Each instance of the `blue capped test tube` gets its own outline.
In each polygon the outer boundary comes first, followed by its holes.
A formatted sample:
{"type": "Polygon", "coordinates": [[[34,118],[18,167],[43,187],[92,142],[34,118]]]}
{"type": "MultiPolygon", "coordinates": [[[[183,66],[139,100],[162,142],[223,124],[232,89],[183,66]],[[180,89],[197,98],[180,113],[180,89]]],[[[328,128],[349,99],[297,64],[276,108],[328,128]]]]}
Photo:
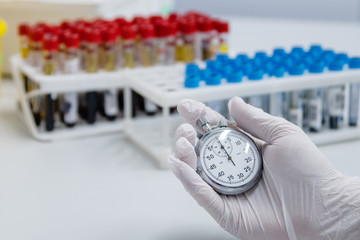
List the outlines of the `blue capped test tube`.
{"type": "MultiPolygon", "coordinates": [[[[278,93],[273,94],[271,98],[270,109],[271,107],[270,111],[272,115],[285,118],[286,114],[286,112],[288,112],[289,107],[288,103],[290,102],[285,99],[286,95],[282,92],[278,92],[278,93]]],[[[269,73],[269,76],[277,78],[280,78],[284,77],[285,72],[285,68],[281,66],[273,66],[269,73]]]]}
{"type": "MultiPolygon", "coordinates": [[[[351,83],[350,86],[349,105],[349,126],[357,126],[359,111],[359,102],[360,86],[360,82],[355,82],[357,83],[351,83]]],[[[350,69],[356,70],[360,71],[360,58],[358,57],[356,58],[351,58],[348,63],[350,69]]]]}
{"type": "Polygon", "coordinates": [[[323,50],[317,59],[318,60],[320,60],[324,62],[326,66],[330,67],[329,66],[329,64],[333,62],[334,62],[336,55],[334,51],[335,50],[329,49],[325,50],[323,50]]]}
{"type": "MultiPolygon", "coordinates": [[[[318,132],[320,131],[322,127],[323,111],[323,95],[324,89],[322,88],[319,88],[315,89],[311,89],[310,92],[308,107],[309,112],[308,116],[309,124],[309,131],[314,132],[318,132]]],[[[310,74],[320,74],[324,72],[325,66],[324,62],[320,61],[314,61],[313,63],[309,65],[308,69],[310,74]]]]}
{"type": "MultiPolygon", "coordinates": [[[[239,70],[233,70],[225,77],[227,82],[227,83],[234,84],[236,84],[242,82],[243,76],[243,72],[239,70]]],[[[232,119],[232,118],[229,113],[228,106],[228,100],[224,100],[221,105],[222,105],[220,112],[224,117],[228,119],[232,119]]]]}
{"type": "Polygon", "coordinates": [[[228,64],[230,61],[230,59],[228,55],[224,54],[218,54],[216,57],[216,61],[222,64],[228,64]]]}
{"type": "Polygon", "coordinates": [[[257,51],[259,52],[255,52],[255,54],[254,59],[258,59],[262,61],[263,61],[267,60],[268,56],[267,56],[266,52],[262,51],[257,51]]]}
{"type": "MultiPolygon", "coordinates": [[[[303,96],[303,91],[299,90],[301,91],[294,91],[290,92],[290,100],[289,121],[301,128],[303,127],[303,105],[302,100],[303,96]]],[[[302,64],[293,64],[289,69],[289,75],[294,76],[299,76],[303,75],[305,70],[305,66],[302,64]]]]}
{"type": "MultiPolygon", "coordinates": [[[[233,69],[231,65],[229,64],[222,64],[216,72],[217,73],[221,76],[221,79],[228,79],[228,78],[233,71],[233,69]]],[[[219,110],[218,112],[224,116],[226,118],[227,118],[229,114],[228,107],[228,103],[229,99],[224,99],[226,100],[220,100],[214,105],[220,105],[219,110]]]]}
{"type": "MultiPolygon", "coordinates": [[[[259,81],[263,79],[264,73],[262,69],[253,69],[247,76],[249,81],[259,81]]],[[[253,106],[258,108],[263,109],[263,96],[261,95],[255,95],[248,97],[248,102],[253,106]]]]}
{"type": "MultiPolygon", "coordinates": [[[[221,85],[222,78],[221,74],[214,72],[213,72],[206,76],[205,81],[206,85],[211,86],[217,86],[221,85]]],[[[223,108],[223,101],[219,100],[213,100],[215,101],[210,101],[206,103],[208,107],[209,107],[215,111],[221,113],[221,111],[223,108]]]]}
{"type": "Polygon", "coordinates": [[[218,61],[212,60],[207,60],[206,63],[206,68],[212,71],[216,69],[218,69],[218,68],[220,64],[218,61]]]}
{"type": "Polygon", "coordinates": [[[188,75],[190,76],[186,76],[184,84],[185,89],[186,88],[198,88],[200,85],[200,77],[197,75],[188,75]]]}
{"type": "Polygon", "coordinates": [[[185,72],[186,76],[194,75],[198,75],[199,74],[199,70],[200,70],[198,65],[194,63],[190,63],[186,64],[186,67],[185,72]]]}
{"type": "Polygon", "coordinates": [[[285,49],[283,48],[277,47],[279,48],[274,48],[272,57],[275,58],[279,57],[283,57],[287,55],[285,49]]]}
{"type": "Polygon", "coordinates": [[[292,48],[290,55],[294,60],[298,60],[302,58],[305,53],[305,50],[300,46],[296,46],[292,48]]]}
{"type": "MultiPolygon", "coordinates": [[[[343,118],[344,114],[345,102],[345,86],[343,85],[339,85],[337,86],[333,86],[328,88],[327,91],[327,102],[328,106],[329,124],[329,128],[331,129],[335,129],[339,128],[342,123],[343,118]]],[[[344,66],[344,62],[340,60],[335,60],[328,65],[328,69],[331,71],[342,71],[344,66]]]]}
{"type": "Polygon", "coordinates": [[[323,49],[321,45],[319,44],[312,44],[309,49],[308,53],[314,57],[316,57],[320,55],[323,51],[323,49]]]}

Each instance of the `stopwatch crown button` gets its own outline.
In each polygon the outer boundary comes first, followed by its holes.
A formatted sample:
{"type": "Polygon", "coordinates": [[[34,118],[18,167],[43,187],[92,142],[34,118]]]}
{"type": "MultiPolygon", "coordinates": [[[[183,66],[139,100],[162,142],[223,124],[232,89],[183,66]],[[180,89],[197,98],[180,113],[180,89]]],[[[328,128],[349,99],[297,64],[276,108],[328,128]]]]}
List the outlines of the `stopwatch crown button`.
{"type": "Polygon", "coordinates": [[[208,132],[212,130],[207,119],[205,118],[207,117],[203,117],[199,118],[197,122],[200,127],[206,132],[208,132]]]}
{"type": "Polygon", "coordinates": [[[219,126],[220,128],[227,127],[227,123],[226,119],[221,119],[219,122],[219,126]]]}

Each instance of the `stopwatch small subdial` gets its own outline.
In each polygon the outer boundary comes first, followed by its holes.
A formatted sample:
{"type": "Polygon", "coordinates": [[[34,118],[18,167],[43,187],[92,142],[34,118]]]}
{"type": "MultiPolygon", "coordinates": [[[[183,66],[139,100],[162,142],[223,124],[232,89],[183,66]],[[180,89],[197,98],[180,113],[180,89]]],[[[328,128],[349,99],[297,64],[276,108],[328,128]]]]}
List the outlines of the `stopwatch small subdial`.
{"type": "Polygon", "coordinates": [[[213,151],[217,156],[222,157],[228,157],[228,154],[231,154],[233,150],[233,147],[230,141],[226,139],[225,140],[221,140],[215,139],[212,141],[212,145],[213,151]]]}

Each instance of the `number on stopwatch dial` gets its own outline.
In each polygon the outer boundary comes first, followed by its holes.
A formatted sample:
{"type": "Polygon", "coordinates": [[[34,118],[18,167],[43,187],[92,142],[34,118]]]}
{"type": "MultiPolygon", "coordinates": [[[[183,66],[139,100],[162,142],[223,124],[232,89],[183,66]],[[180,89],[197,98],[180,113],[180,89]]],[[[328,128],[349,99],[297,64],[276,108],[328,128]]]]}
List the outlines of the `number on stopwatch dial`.
{"type": "Polygon", "coordinates": [[[239,187],[247,184],[254,180],[254,178],[258,178],[258,172],[262,169],[261,157],[257,148],[253,141],[252,141],[245,135],[231,129],[224,129],[220,131],[215,131],[207,137],[201,145],[199,160],[205,174],[214,182],[220,185],[228,187],[239,187]]]}

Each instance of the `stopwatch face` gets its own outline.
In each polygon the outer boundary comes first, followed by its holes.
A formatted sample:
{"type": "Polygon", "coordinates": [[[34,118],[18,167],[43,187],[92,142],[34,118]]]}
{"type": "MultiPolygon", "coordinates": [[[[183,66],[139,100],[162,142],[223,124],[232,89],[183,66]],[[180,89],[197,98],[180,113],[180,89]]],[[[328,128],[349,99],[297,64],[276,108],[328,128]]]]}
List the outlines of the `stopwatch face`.
{"type": "Polygon", "coordinates": [[[253,187],[260,178],[262,170],[262,160],[260,152],[254,142],[246,135],[230,128],[219,128],[208,133],[201,139],[197,148],[198,160],[198,170],[203,179],[207,182],[217,191],[224,194],[238,194],[246,191],[253,187]]]}

